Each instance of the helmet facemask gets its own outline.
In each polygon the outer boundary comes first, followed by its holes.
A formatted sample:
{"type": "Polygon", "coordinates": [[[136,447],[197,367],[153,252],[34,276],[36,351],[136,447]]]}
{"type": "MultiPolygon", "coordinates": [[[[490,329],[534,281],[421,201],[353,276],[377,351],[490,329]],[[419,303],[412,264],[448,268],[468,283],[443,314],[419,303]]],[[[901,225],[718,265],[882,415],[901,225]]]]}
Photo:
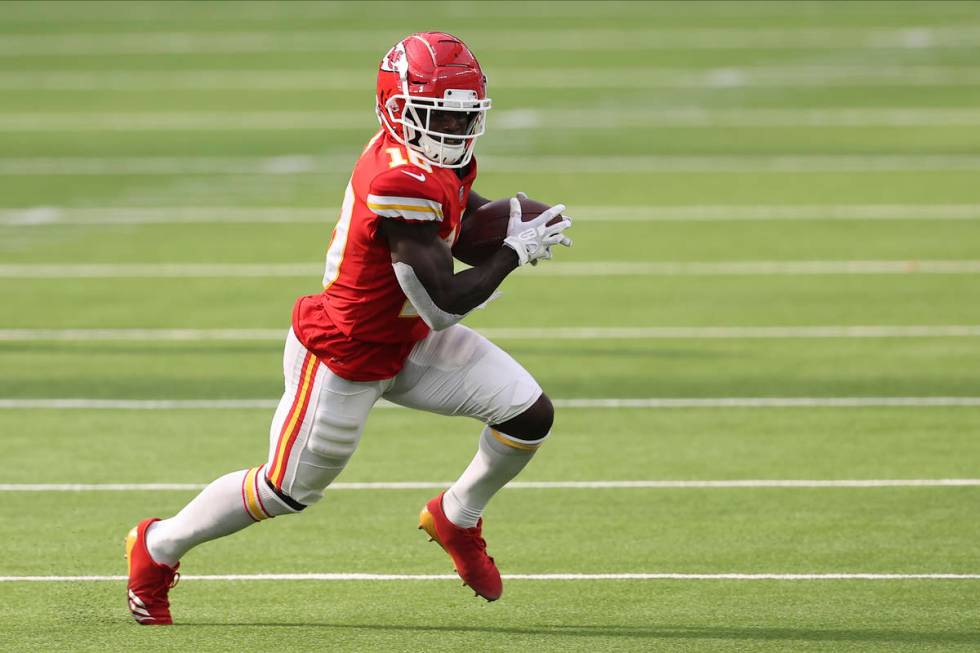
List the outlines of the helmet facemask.
{"type": "Polygon", "coordinates": [[[484,133],[486,112],[491,108],[490,98],[479,99],[474,90],[447,89],[441,99],[400,94],[392,95],[386,103],[384,111],[379,111],[379,118],[399,142],[418,153],[434,165],[447,168],[462,168],[471,161],[476,140],[484,133]],[[437,127],[454,124],[459,123],[453,131],[440,131],[437,127]],[[446,114],[465,115],[465,119],[454,119],[446,114]],[[396,124],[401,126],[401,131],[394,128],[396,124]]]}

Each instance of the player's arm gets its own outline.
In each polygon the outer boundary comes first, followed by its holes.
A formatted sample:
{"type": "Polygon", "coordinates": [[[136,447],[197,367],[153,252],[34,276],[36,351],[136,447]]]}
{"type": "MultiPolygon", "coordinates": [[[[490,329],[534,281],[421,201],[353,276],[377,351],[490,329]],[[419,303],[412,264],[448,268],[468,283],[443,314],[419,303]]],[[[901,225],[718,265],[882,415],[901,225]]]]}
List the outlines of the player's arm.
{"type": "Polygon", "coordinates": [[[469,194],[466,206],[462,218],[463,223],[477,210],[484,205],[492,201],[471,190],[469,194]]]}
{"type": "Polygon", "coordinates": [[[508,247],[503,247],[480,265],[454,274],[452,253],[449,247],[438,235],[438,223],[410,223],[385,218],[379,226],[388,243],[396,276],[403,291],[426,323],[435,330],[441,330],[459,321],[468,313],[488,300],[506,276],[519,265],[518,253],[508,247]]]}

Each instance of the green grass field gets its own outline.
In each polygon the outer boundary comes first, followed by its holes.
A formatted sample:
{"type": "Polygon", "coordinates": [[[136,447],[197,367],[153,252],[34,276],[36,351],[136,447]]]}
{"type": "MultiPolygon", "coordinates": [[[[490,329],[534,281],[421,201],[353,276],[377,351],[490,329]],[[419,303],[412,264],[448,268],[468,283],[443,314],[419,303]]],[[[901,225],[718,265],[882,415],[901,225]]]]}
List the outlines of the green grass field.
{"type": "Polygon", "coordinates": [[[564,3],[180,3],[0,2],[0,574],[0,650],[140,651],[977,651],[980,639],[980,2],[564,3]],[[379,406],[339,487],[303,516],[277,519],[190,552],[172,596],[175,628],[141,629],[125,610],[122,539],[136,520],[173,514],[195,494],[193,489],[148,490],[144,484],[198,484],[265,460],[271,407],[281,392],[281,347],[294,298],[318,290],[323,256],[351,165],[377,125],[372,110],[376,61],[405,33],[429,29],[452,31],[471,44],[489,77],[494,106],[478,150],[481,195],[503,197],[518,191],[569,205],[576,247],[505,281],[503,297],[468,320],[522,360],[560,405],[553,437],[519,480],[549,483],[595,480],[612,488],[518,487],[503,490],[487,511],[486,539],[504,574],[585,575],[586,579],[510,579],[501,601],[487,605],[451,580],[220,580],[193,576],[277,574],[448,574],[452,563],[415,529],[417,511],[436,489],[351,489],[350,483],[449,483],[470,460],[480,429],[474,422],[379,406]],[[598,579],[597,574],[679,574],[676,578],[598,579]]]}

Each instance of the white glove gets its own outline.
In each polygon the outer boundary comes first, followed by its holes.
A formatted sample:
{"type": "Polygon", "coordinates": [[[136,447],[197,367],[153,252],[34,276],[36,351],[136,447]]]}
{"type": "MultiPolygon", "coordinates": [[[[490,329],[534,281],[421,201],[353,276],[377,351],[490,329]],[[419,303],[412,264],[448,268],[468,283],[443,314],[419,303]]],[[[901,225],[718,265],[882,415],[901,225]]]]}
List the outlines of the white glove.
{"type": "Polygon", "coordinates": [[[535,218],[526,222],[522,220],[520,200],[527,197],[522,193],[518,193],[516,197],[510,199],[510,214],[507,231],[507,236],[504,240],[504,245],[512,248],[517,253],[519,265],[531,264],[535,266],[538,260],[546,260],[552,258],[550,247],[557,244],[568,247],[572,246],[572,240],[561,233],[573,224],[567,217],[555,224],[548,227],[547,223],[564,211],[566,207],[562,204],[553,206],[535,218]]]}

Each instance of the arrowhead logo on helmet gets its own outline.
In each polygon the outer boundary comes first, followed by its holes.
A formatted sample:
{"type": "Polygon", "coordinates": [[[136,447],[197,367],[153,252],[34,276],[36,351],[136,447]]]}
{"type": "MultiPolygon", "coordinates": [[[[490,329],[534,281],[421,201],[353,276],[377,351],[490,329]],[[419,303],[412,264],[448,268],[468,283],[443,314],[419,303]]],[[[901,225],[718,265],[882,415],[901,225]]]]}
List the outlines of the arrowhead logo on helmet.
{"type": "Polygon", "coordinates": [[[424,32],[410,35],[391,48],[381,61],[377,82],[376,111],[381,125],[395,140],[418,153],[435,166],[450,168],[466,167],[472,157],[476,140],[484,133],[486,112],[491,108],[491,101],[486,95],[486,78],[476,58],[462,41],[451,35],[439,32],[424,32]]]}
{"type": "Polygon", "coordinates": [[[400,43],[391,48],[382,61],[380,71],[393,72],[399,73],[408,68],[403,45],[400,43]]]}

